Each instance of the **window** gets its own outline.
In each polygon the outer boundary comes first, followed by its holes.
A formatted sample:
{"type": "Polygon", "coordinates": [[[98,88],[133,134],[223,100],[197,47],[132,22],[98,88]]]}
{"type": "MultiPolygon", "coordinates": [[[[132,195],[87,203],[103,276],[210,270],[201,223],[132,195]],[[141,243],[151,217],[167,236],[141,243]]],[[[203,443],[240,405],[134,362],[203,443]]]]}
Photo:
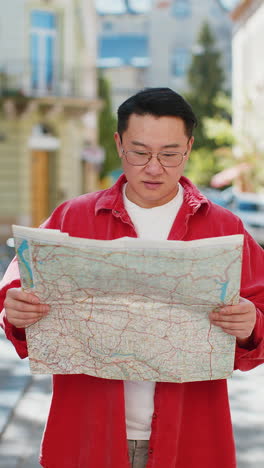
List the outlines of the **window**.
{"type": "Polygon", "coordinates": [[[109,32],[113,30],[113,23],[109,21],[105,21],[104,23],[103,21],[103,31],[105,32],[109,32]]]}
{"type": "Polygon", "coordinates": [[[173,0],[172,3],[171,10],[173,15],[179,18],[183,18],[188,17],[191,13],[191,9],[190,0],[173,0]]]}
{"type": "Polygon", "coordinates": [[[180,77],[184,76],[186,73],[190,63],[190,53],[187,49],[183,48],[176,48],[174,52],[172,58],[172,69],[171,71],[173,76],[180,77]]]}
{"type": "Polygon", "coordinates": [[[31,25],[30,44],[31,48],[30,52],[31,62],[31,82],[32,88],[38,92],[44,93],[52,89],[54,82],[55,54],[55,47],[57,22],[55,14],[45,11],[36,10],[31,12],[31,25]]]}

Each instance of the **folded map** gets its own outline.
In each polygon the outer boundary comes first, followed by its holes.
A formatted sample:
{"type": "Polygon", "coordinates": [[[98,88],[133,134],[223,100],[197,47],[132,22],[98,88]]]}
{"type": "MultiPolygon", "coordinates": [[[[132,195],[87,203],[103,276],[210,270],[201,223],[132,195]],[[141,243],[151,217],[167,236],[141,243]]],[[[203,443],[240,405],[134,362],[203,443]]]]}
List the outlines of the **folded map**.
{"type": "Polygon", "coordinates": [[[239,302],[243,235],[237,235],[189,241],[148,241],[135,238],[123,238],[107,241],[77,238],[55,230],[27,228],[19,226],[13,226],[16,249],[23,289],[35,292],[43,303],[49,304],[51,309],[49,314],[26,329],[31,373],[52,374],[83,374],[110,379],[180,382],[223,379],[231,376],[234,364],[235,338],[225,333],[220,328],[209,324],[208,313],[226,304],[235,304],[239,302]]]}

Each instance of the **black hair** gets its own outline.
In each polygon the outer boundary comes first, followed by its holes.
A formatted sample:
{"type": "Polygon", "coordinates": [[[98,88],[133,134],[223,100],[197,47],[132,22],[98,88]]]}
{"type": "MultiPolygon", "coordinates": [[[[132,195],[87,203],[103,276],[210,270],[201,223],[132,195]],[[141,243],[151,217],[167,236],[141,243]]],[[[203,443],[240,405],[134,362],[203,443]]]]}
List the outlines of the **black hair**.
{"type": "Polygon", "coordinates": [[[121,136],[127,130],[129,117],[133,114],[142,115],[148,114],[159,117],[164,116],[173,116],[181,118],[184,122],[187,136],[191,138],[193,130],[197,125],[197,119],[189,103],[179,94],[169,88],[146,88],[133,95],[120,105],[117,112],[118,118],[118,132],[121,136]]]}

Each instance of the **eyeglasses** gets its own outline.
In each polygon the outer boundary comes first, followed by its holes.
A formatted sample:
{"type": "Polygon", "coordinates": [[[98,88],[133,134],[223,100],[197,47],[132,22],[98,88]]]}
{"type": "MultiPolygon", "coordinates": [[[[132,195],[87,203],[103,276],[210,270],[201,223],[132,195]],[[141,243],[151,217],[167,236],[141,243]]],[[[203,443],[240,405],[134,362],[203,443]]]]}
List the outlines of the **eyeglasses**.
{"type": "MultiPolygon", "coordinates": [[[[139,151],[133,150],[125,151],[122,147],[122,152],[125,156],[127,162],[134,166],[144,166],[148,164],[152,158],[154,153],[147,151],[139,151]]],[[[156,156],[160,164],[164,167],[176,167],[180,165],[187,154],[188,150],[183,153],[179,152],[159,152],[156,156]]]]}

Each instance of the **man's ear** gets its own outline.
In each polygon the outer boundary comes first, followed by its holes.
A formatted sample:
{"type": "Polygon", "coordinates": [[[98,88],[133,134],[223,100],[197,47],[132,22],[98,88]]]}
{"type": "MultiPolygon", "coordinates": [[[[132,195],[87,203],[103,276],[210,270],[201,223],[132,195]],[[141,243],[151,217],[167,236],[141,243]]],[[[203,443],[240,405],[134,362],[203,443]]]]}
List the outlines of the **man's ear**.
{"type": "Polygon", "coordinates": [[[114,137],[117,149],[118,154],[121,159],[122,156],[122,144],[120,138],[120,136],[118,132],[115,132],[114,135],[114,137]]]}
{"type": "Polygon", "coordinates": [[[190,152],[191,152],[194,141],[194,136],[193,136],[189,138],[187,145],[188,156],[189,158],[190,152]]]}

